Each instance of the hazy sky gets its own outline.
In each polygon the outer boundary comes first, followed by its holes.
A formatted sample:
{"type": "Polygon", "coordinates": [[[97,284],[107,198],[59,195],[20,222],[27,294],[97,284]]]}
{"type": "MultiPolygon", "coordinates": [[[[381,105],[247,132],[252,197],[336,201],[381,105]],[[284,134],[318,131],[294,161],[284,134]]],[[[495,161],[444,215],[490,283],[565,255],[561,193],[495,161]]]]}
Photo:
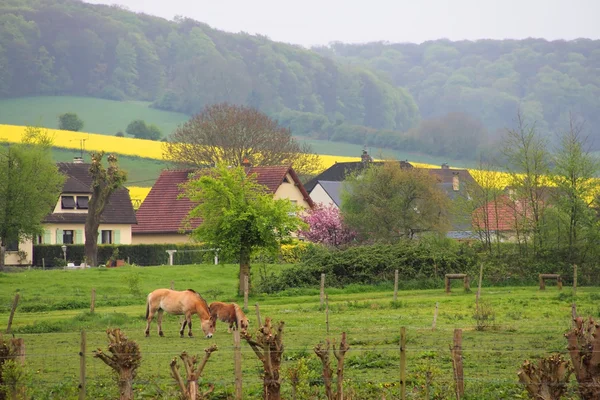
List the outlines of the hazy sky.
{"type": "Polygon", "coordinates": [[[124,5],[133,11],[138,11],[171,19],[176,15],[186,16],[206,23],[215,28],[230,32],[245,32],[265,35],[274,40],[309,46],[326,44],[333,41],[352,43],[375,41],[404,42],[420,42],[441,38],[447,38],[452,40],[489,38],[493,39],[537,37],[550,39],[600,38],[600,25],[597,20],[600,15],[600,0],[372,0],[213,0],[85,0],[91,3],[116,4],[124,5]]]}

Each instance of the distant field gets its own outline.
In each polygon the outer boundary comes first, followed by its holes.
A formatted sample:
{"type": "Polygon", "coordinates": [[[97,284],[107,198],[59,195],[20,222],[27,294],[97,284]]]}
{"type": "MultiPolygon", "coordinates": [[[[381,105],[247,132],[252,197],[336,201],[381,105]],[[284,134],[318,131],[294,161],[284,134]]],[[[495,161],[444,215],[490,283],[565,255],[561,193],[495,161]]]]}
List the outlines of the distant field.
{"type": "Polygon", "coordinates": [[[59,96],[40,96],[9,99],[0,99],[0,123],[14,125],[38,125],[58,129],[58,116],[66,112],[75,112],[84,122],[84,131],[110,135],[113,135],[119,131],[125,132],[127,126],[132,120],[140,119],[158,126],[165,136],[169,134],[179,125],[190,118],[185,114],[154,109],[149,107],[150,102],[134,101],[117,101],[85,97],[59,96]]]}
{"type": "MultiPolygon", "coordinates": [[[[0,124],[13,125],[35,125],[58,129],[58,115],[67,112],[76,112],[85,123],[84,131],[105,135],[113,135],[119,131],[124,132],[126,127],[132,120],[141,119],[159,126],[165,136],[169,134],[180,124],[189,119],[188,115],[149,108],[149,102],[135,101],[117,101],[85,97],[61,96],[40,96],[9,99],[0,99],[0,124]]],[[[445,162],[456,168],[475,168],[475,163],[453,160],[446,158],[393,150],[384,150],[374,147],[369,147],[367,151],[375,157],[390,157],[401,160],[406,159],[423,163],[439,165],[445,162]]],[[[316,153],[337,156],[360,157],[363,147],[359,145],[346,143],[311,139],[298,136],[300,140],[310,143],[316,153]]]]}

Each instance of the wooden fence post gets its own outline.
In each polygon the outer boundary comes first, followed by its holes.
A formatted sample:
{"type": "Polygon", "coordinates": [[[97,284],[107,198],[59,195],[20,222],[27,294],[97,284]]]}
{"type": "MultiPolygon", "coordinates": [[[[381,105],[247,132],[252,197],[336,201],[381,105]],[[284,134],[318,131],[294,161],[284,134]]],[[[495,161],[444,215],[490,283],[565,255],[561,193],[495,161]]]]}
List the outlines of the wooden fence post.
{"type": "Polygon", "coordinates": [[[575,263],[573,267],[574,268],[573,283],[573,293],[574,297],[576,295],[577,287],[577,266],[575,263]]]}
{"type": "Polygon", "coordinates": [[[173,290],[174,290],[174,282],[172,279],[170,289],[173,290]]]}
{"type": "Polygon", "coordinates": [[[447,275],[446,277],[445,275],[445,291],[446,293],[450,293],[450,280],[447,275]]]}
{"type": "Polygon", "coordinates": [[[248,275],[246,274],[244,274],[244,310],[245,312],[248,308],[248,302],[249,284],[248,275]]]}
{"type": "Polygon", "coordinates": [[[543,276],[542,278],[542,274],[539,274],[539,290],[545,290],[545,282],[543,276]]]}
{"type": "Polygon", "coordinates": [[[325,295],[326,309],[326,330],[328,336],[329,334],[329,314],[328,299],[328,295],[325,295]]]}
{"type": "Polygon", "coordinates": [[[85,400],[86,396],[86,334],[85,330],[81,330],[81,339],[79,357],[80,355],[80,373],[79,394],[79,400],[85,400]]]}
{"type": "Polygon", "coordinates": [[[45,258],[42,258],[42,269],[45,270],[45,258]]]}
{"type": "Polygon", "coordinates": [[[400,331],[401,336],[400,343],[400,384],[401,400],[406,400],[406,331],[405,327],[401,327],[401,333],[400,331]]]}
{"type": "Polygon", "coordinates": [[[453,364],[454,374],[456,386],[456,396],[457,400],[460,400],[464,395],[463,365],[462,360],[462,329],[454,329],[454,345],[451,349],[453,364]]]}
{"type": "Polygon", "coordinates": [[[14,315],[18,304],[19,298],[19,293],[16,293],[11,310],[10,314],[6,331],[6,333],[11,333],[11,328],[14,315]]]}
{"type": "Polygon", "coordinates": [[[324,293],[325,279],[325,275],[323,272],[321,275],[320,295],[320,306],[322,307],[324,303],[325,294],[324,293]]]}
{"type": "Polygon", "coordinates": [[[95,309],[95,305],[96,293],[95,288],[92,288],[91,295],[90,313],[94,313],[95,309]]]}
{"type": "Polygon", "coordinates": [[[480,267],[480,271],[478,284],[478,288],[476,296],[477,301],[479,300],[480,296],[482,282],[483,268],[483,263],[481,263],[480,267]]]}
{"type": "Polygon", "coordinates": [[[394,289],[394,296],[393,301],[395,302],[397,301],[398,285],[399,273],[397,269],[395,271],[394,289]]]}
{"type": "Polygon", "coordinates": [[[435,331],[436,327],[436,323],[438,314],[438,302],[436,302],[435,308],[433,321],[432,326],[432,331],[435,331]]]}
{"type": "Polygon", "coordinates": [[[257,322],[257,327],[261,328],[260,327],[262,326],[260,312],[259,308],[259,304],[257,302],[255,305],[256,310],[257,322]]]}
{"type": "Polygon", "coordinates": [[[575,326],[576,326],[577,311],[576,307],[576,303],[572,303],[572,325],[575,326]]]}
{"type": "Polygon", "coordinates": [[[242,374],[241,355],[240,332],[239,328],[233,331],[234,343],[234,362],[235,384],[235,400],[242,400],[242,374]]]}

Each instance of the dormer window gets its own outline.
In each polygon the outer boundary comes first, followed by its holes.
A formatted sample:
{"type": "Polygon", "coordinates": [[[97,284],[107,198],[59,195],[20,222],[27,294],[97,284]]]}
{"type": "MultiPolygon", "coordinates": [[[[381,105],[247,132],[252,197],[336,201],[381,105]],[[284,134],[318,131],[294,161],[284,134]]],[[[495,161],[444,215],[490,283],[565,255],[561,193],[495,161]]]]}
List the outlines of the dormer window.
{"type": "Polygon", "coordinates": [[[77,209],[88,209],[88,204],[89,198],[86,196],[77,196],[77,209]]]}
{"type": "Polygon", "coordinates": [[[283,179],[283,183],[290,183],[290,182],[287,177],[286,175],[283,179]]]}
{"type": "Polygon", "coordinates": [[[61,208],[64,209],[75,209],[76,203],[75,205],[75,200],[73,196],[61,196],[61,208]]]}

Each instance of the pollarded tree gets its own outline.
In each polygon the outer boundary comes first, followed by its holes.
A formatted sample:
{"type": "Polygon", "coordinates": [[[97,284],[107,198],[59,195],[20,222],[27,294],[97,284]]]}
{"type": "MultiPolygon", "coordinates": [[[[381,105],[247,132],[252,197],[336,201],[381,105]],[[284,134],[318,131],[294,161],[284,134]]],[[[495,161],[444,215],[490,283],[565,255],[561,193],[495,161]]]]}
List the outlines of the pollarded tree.
{"type": "Polygon", "coordinates": [[[127,178],[126,172],[120,169],[116,155],[109,154],[107,158],[108,164],[108,168],[102,164],[102,160],[105,153],[101,152],[91,154],[91,164],[89,172],[92,177],[92,193],[88,205],[88,212],[85,225],[85,254],[87,263],[93,266],[97,266],[97,250],[98,230],[100,223],[101,216],[109,198],[116,190],[123,186],[127,178]]]}
{"type": "Polygon", "coordinates": [[[213,169],[207,170],[187,183],[184,195],[198,205],[191,210],[187,217],[187,223],[196,218],[202,218],[202,223],[192,232],[192,237],[239,259],[240,266],[239,275],[240,280],[239,293],[244,294],[243,276],[247,275],[250,280],[250,257],[252,250],[259,248],[277,250],[281,241],[305,225],[294,213],[300,209],[286,199],[274,199],[264,186],[257,183],[255,175],[247,175],[242,166],[229,168],[224,165],[220,165],[213,169]]]}
{"type": "Polygon", "coordinates": [[[309,226],[308,230],[300,231],[301,235],[311,242],[320,243],[337,247],[351,242],[356,238],[356,233],[347,227],[344,223],[339,209],[333,205],[324,205],[320,203],[312,209],[308,211],[306,215],[302,216],[303,221],[309,226]]]}
{"type": "Polygon", "coordinates": [[[64,130],[75,131],[79,131],[83,128],[84,124],[83,120],[80,119],[76,113],[68,113],[61,114],[59,117],[59,129],[64,130]]]}
{"type": "Polygon", "coordinates": [[[395,242],[403,238],[410,239],[417,233],[423,231],[446,231],[448,223],[449,198],[437,185],[436,178],[426,171],[415,168],[402,169],[399,162],[389,161],[380,166],[372,165],[365,170],[346,179],[342,188],[342,216],[349,227],[357,231],[361,239],[388,242],[395,242]]]}
{"type": "Polygon", "coordinates": [[[289,129],[280,126],[277,122],[258,110],[250,107],[222,103],[209,106],[174,131],[170,138],[163,146],[164,158],[179,165],[198,166],[203,167],[220,164],[239,166],[247,159],[255,165],[291,165],[300,175],[314,175],[320,170],[319,155],[313,154],[309,145],[302,145],[293,138],[289,129]]]}
{"type": "Polygon", "coordinates": [[[45,133],[38,128],[27,128],[21,144],[10,144],[6,146],[0,146],[0,271],[4,266],[4,248],[10,243],[20,242],[24,239],[32,239],[43,232],[42,221],[45,216],[51,212],[60,194],[65,177],[59,172],[51,156],[51,141],[45,133]]]}

